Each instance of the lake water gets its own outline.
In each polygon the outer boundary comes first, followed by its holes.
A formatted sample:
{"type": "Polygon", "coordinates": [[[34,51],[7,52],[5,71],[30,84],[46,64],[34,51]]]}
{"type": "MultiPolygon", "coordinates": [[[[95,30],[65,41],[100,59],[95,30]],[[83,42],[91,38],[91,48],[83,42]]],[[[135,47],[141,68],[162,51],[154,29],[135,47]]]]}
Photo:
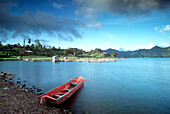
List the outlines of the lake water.
{"type": "Polygon", "coordinates": [[[170,58],[139,58],[137,59],[128,59],[120,60],[116,62],[104,63],[88,63],[84,62],[80,63],[76,62],[61,62],[57,63],[47,62],[39,62],[17,61],[4,61],[0,62],[0,71],[5,72],[10,72],[17,75],[16,79],[20,78],[22,82],[26,79],[26,85],[30,87],[34,85],[39,88],[41,88],[43,92],[50,90],[70,80],[70,78],[74,78],[80,76],[80,75],[84,76],[85,80],[89,80],[89,82],[84,82],[84,86],[75,93],[72,97],[59,106],[71,111],[75,113],[80,113],[84,112],[89,113],[170,113],[170,58]]]}

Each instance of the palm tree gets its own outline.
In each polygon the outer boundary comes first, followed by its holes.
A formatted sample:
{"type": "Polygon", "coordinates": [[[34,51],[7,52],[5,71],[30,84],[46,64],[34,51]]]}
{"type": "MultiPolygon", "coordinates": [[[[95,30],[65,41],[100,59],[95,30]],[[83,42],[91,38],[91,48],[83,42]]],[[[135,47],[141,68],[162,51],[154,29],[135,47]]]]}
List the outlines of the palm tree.
{"type": "Polygon", "coordinates": [[[24,38],[23,45],[24,47],[25,45],[25,40],[24,38]]]}

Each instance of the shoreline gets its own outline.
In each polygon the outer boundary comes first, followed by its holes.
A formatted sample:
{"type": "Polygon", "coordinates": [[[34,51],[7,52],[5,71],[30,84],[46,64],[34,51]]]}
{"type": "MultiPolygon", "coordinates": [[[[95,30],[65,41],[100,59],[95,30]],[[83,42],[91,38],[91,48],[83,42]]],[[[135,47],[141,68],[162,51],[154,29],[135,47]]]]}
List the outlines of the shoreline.
{"type": "Polygon", "coordinates": [[[105,62],[116,62],[118,60],[123,59],[127,59],[125,58],[88,58],[84,57],[86,58],[76,57],[69,57],[71,56],[65,57],[57,57],[54,61],[53,57],[48,57],[42,56],[44,57],[40,56],[25,56],[21,57],[23,56],[17,56],[19,57],[4,58],[0,58],[0,61],[17,61],[21,60],[25,61],[38,62],[88,62],[88,63],[92,62],[96,62],[100,63],[105,62]]]}
{"type": "Polygon", "coordinates": [[[16,84],[12,82],[9,82],[11,73],[4,73],[0,72],[0,105],[1,113],[53,113],[58,114],[65,113],[63,114],[68,114],[72,113],[67,110],[61,109],[60,109],[55,106],[49,106],[45,104],[43,104],[43,105],[38,102],[40,102],[40,98],[39,95],[33,93],[29,91],[27,91],[23,89],[19,86],[16,84]]]}
{"type": "Polygon", "coordinates": [[[11,59],[5,60],[0,60],[1,61],[17,61],[22,60],[23,61],[38,62],[81,62],[94,63],[99,62],[97,63],[110,62],[116,62],[117,60],[121,60],[126,58],[85,58],[73,59],[67,58],[69,59],[59,59],[55,61],[52,61],[52,59],[45,59],[41,58],[43,59],[18,59],[12,60],[14,59],[9,60],[11,59]]]}
{"type": "Polygon", "coordinates": [[[58,59],[60,60],[55,62],[84,62],[91,63],[92,61],[92,63],[96,62],[100,63],[107,62],[116,62],[118,60],[125,59],[123,58],[82,58],[78,59],[58,59]]]}

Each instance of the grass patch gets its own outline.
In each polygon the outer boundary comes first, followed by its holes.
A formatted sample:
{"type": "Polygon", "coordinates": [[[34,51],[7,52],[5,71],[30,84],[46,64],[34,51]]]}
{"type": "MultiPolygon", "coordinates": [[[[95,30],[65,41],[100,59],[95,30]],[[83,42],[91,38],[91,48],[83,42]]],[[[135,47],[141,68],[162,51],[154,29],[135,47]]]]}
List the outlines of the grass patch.
{"type": "Polygon", "coordinates": [[[64,57],[67,57],[69,59],[79,59],[79,57],[69,56],[60,56],[59,59],[64,59],[64,57]]]}
{"type": "Polygon", "coordinates": [[[11,61],[16,60],[20,60],[17,58],[0,58],[0,61],[10,61],[13,60],[11,61]]]}
{"type": "Polygon", "coordinates": [[[79,57],[73,57],[75,56],[69,57],[69,56],[66,58],[71,59],[79,59],[79,57]]]}
{"type": "Polygon", "coordinates": [[[31,55],[29,56],[22,56],[22,59],[52,59],[52,57],[43,56],[31,55]]]}
{"type": "MultiPolygon", "coordinates": [[[[35,55],[31,55],[29,56],[22,56],[22,58],[23,60],[27,59],[31,60],[29,59],[52,59],[52,57],[42,56],[35,55]]],[[[10,61],[19,60],[18,57],[19,56],[11,56],[13,57],[1,58],[0,57],[0,61],[10,61]]]]}

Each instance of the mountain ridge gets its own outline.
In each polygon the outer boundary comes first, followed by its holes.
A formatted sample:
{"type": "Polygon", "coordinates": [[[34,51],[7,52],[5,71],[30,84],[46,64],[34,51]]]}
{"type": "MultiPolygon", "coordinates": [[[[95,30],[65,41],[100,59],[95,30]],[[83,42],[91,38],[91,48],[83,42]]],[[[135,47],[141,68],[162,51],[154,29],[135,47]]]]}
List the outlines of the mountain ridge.
{"type": "Polygon", "coordinates": [[[106,50],[101,50],[106,53],[110,53],[111,54],[112,52],[116,52],[117,53],[117,57],[133,58],[138,58],[153,57],[170,57],[170,46],[168,47],[164,47],[154,46],[153,48],[149,49],[140,49],[132,51],[121,51],[114,49],[109,48],[106,50]]]}

